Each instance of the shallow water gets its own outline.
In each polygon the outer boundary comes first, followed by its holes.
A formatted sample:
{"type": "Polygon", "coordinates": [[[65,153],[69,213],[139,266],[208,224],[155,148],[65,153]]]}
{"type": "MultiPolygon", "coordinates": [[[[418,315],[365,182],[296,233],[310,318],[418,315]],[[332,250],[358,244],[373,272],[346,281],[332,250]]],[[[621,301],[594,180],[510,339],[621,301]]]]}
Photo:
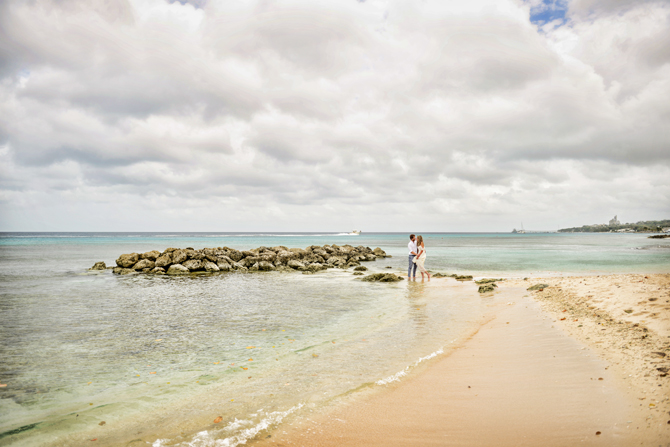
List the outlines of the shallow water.
{"type": "MultiPolygon", "coordinates": [[[[406,234],[349,235],[96,234],[3,234],[0,238],[0,381],[8,386],[0,388],[0,445],[78,445],[94,438],[109,445],[141,438],[141,444],[161,438],[157,445],[237,445],[304,408],[323,405],[338,396],[394,377],[467,333],[482,315],[485,298],[444,289],[437,294],[436,283],[369,284],[354,280],[350,272],[331,270],[315,275],[267,273],[184,277],[114,276],[110,271],[86,272],[93,263],[102,259],[110,265],[120,253],[190,246],[196,248],[228,245],[237,248],[283,245],[295,247],[329,243],[380,246],[395,257],[364,264],[374,271],[403,271],[406,267],[406,234]],[[223,417],[219,425],[211,425],[215,416],[223,417]]],[[[426,235],[430,269],[454,272],[517,274],[532,271],[670,271],[669,242],[647,239],[642,235],[442,235],[426,235]]]]}

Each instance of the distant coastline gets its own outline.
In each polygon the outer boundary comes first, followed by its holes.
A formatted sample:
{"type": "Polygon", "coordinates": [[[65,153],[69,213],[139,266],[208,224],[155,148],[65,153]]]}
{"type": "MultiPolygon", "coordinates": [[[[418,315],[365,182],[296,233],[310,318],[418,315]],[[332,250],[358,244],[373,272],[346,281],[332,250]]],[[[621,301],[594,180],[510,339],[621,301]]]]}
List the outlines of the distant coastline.
{"type": "Polygon", "coordinates": [[[615,218],[616,223],[611,222],[608,224],[602,224],[586,225],[578,227],[559,229],[558,232],[563,233],[586,232],[609,232],[632,233],[670,233],[670,219],[667,219],[655,221],[640,221],[636,223],[627,223],[623,224],[618,222],[615,218]]]}

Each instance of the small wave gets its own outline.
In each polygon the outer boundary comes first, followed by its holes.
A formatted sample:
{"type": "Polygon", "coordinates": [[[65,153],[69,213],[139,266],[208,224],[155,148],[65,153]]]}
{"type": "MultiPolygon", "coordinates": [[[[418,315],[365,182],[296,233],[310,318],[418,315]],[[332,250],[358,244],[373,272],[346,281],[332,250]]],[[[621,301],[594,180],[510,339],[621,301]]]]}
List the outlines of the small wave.
{"type": "MultiPolygon", "coordinates": [[[[275,412],[267,413],[259,422],[254,425],[252,421],[236,419],[220,430],[204,431],[197,433],[194,438],[186,443],[179,444],[180,446],[197,447],[234,447],[245,443],[263,431],[282,422],[285,417],[305,406],[301,403],[283,412],[275,412]],[[238,434],[220,439],[217,435],[228,432],[228,433],[240,430],[238,434]],[[251,427],[243,429],[241,428],[251,425],[251,427]]],[[[165,439],[158,439],[152,445],[152,447],[164,447],[169,440],[165,439]]]]}
{"type": "Polygon", "coordinates": [[[419,358],[413,365],[408,366],[404,369],[393,375],[375,382],[378,385],[386,385],[393,382],[400,381],[401,378],[407,375],[409,371],[417,366],[424,361],[431,359],[439,355],[444,353],[443,348],[440,349],[424,357],[419,358]]]}

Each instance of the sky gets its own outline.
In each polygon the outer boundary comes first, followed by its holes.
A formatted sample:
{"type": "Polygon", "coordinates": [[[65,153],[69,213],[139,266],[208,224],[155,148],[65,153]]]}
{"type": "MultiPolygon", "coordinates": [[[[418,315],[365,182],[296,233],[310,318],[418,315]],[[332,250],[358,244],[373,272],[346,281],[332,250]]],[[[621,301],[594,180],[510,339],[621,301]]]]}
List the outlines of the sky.
{"type": "Polygon", "coordinates": [[[545,230],[607,222],[616,214],[623,223],[670,218],[670,2],[637,0],[399,0],[67,0],[2,0],[0,8],[0,231],[388,231],[439,232],[478,231],[545,230]]]}

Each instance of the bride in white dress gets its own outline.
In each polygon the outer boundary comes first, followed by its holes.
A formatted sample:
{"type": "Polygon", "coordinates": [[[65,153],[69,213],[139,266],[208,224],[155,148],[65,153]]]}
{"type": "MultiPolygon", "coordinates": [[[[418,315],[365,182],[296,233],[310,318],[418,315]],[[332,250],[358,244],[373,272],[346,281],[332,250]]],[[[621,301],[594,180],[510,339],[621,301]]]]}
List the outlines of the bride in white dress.
{"type": "Polygon", "coordinates": [[[423,281],[424,277],[424,272],[428,277],[429,281],[431,277],[424,265],[426,257],[426,251],[423,238],[420,234],[417,238],[417,246],[418,252],[416,257],[415,262],[421,273],[422,279],[423,281]]]}

